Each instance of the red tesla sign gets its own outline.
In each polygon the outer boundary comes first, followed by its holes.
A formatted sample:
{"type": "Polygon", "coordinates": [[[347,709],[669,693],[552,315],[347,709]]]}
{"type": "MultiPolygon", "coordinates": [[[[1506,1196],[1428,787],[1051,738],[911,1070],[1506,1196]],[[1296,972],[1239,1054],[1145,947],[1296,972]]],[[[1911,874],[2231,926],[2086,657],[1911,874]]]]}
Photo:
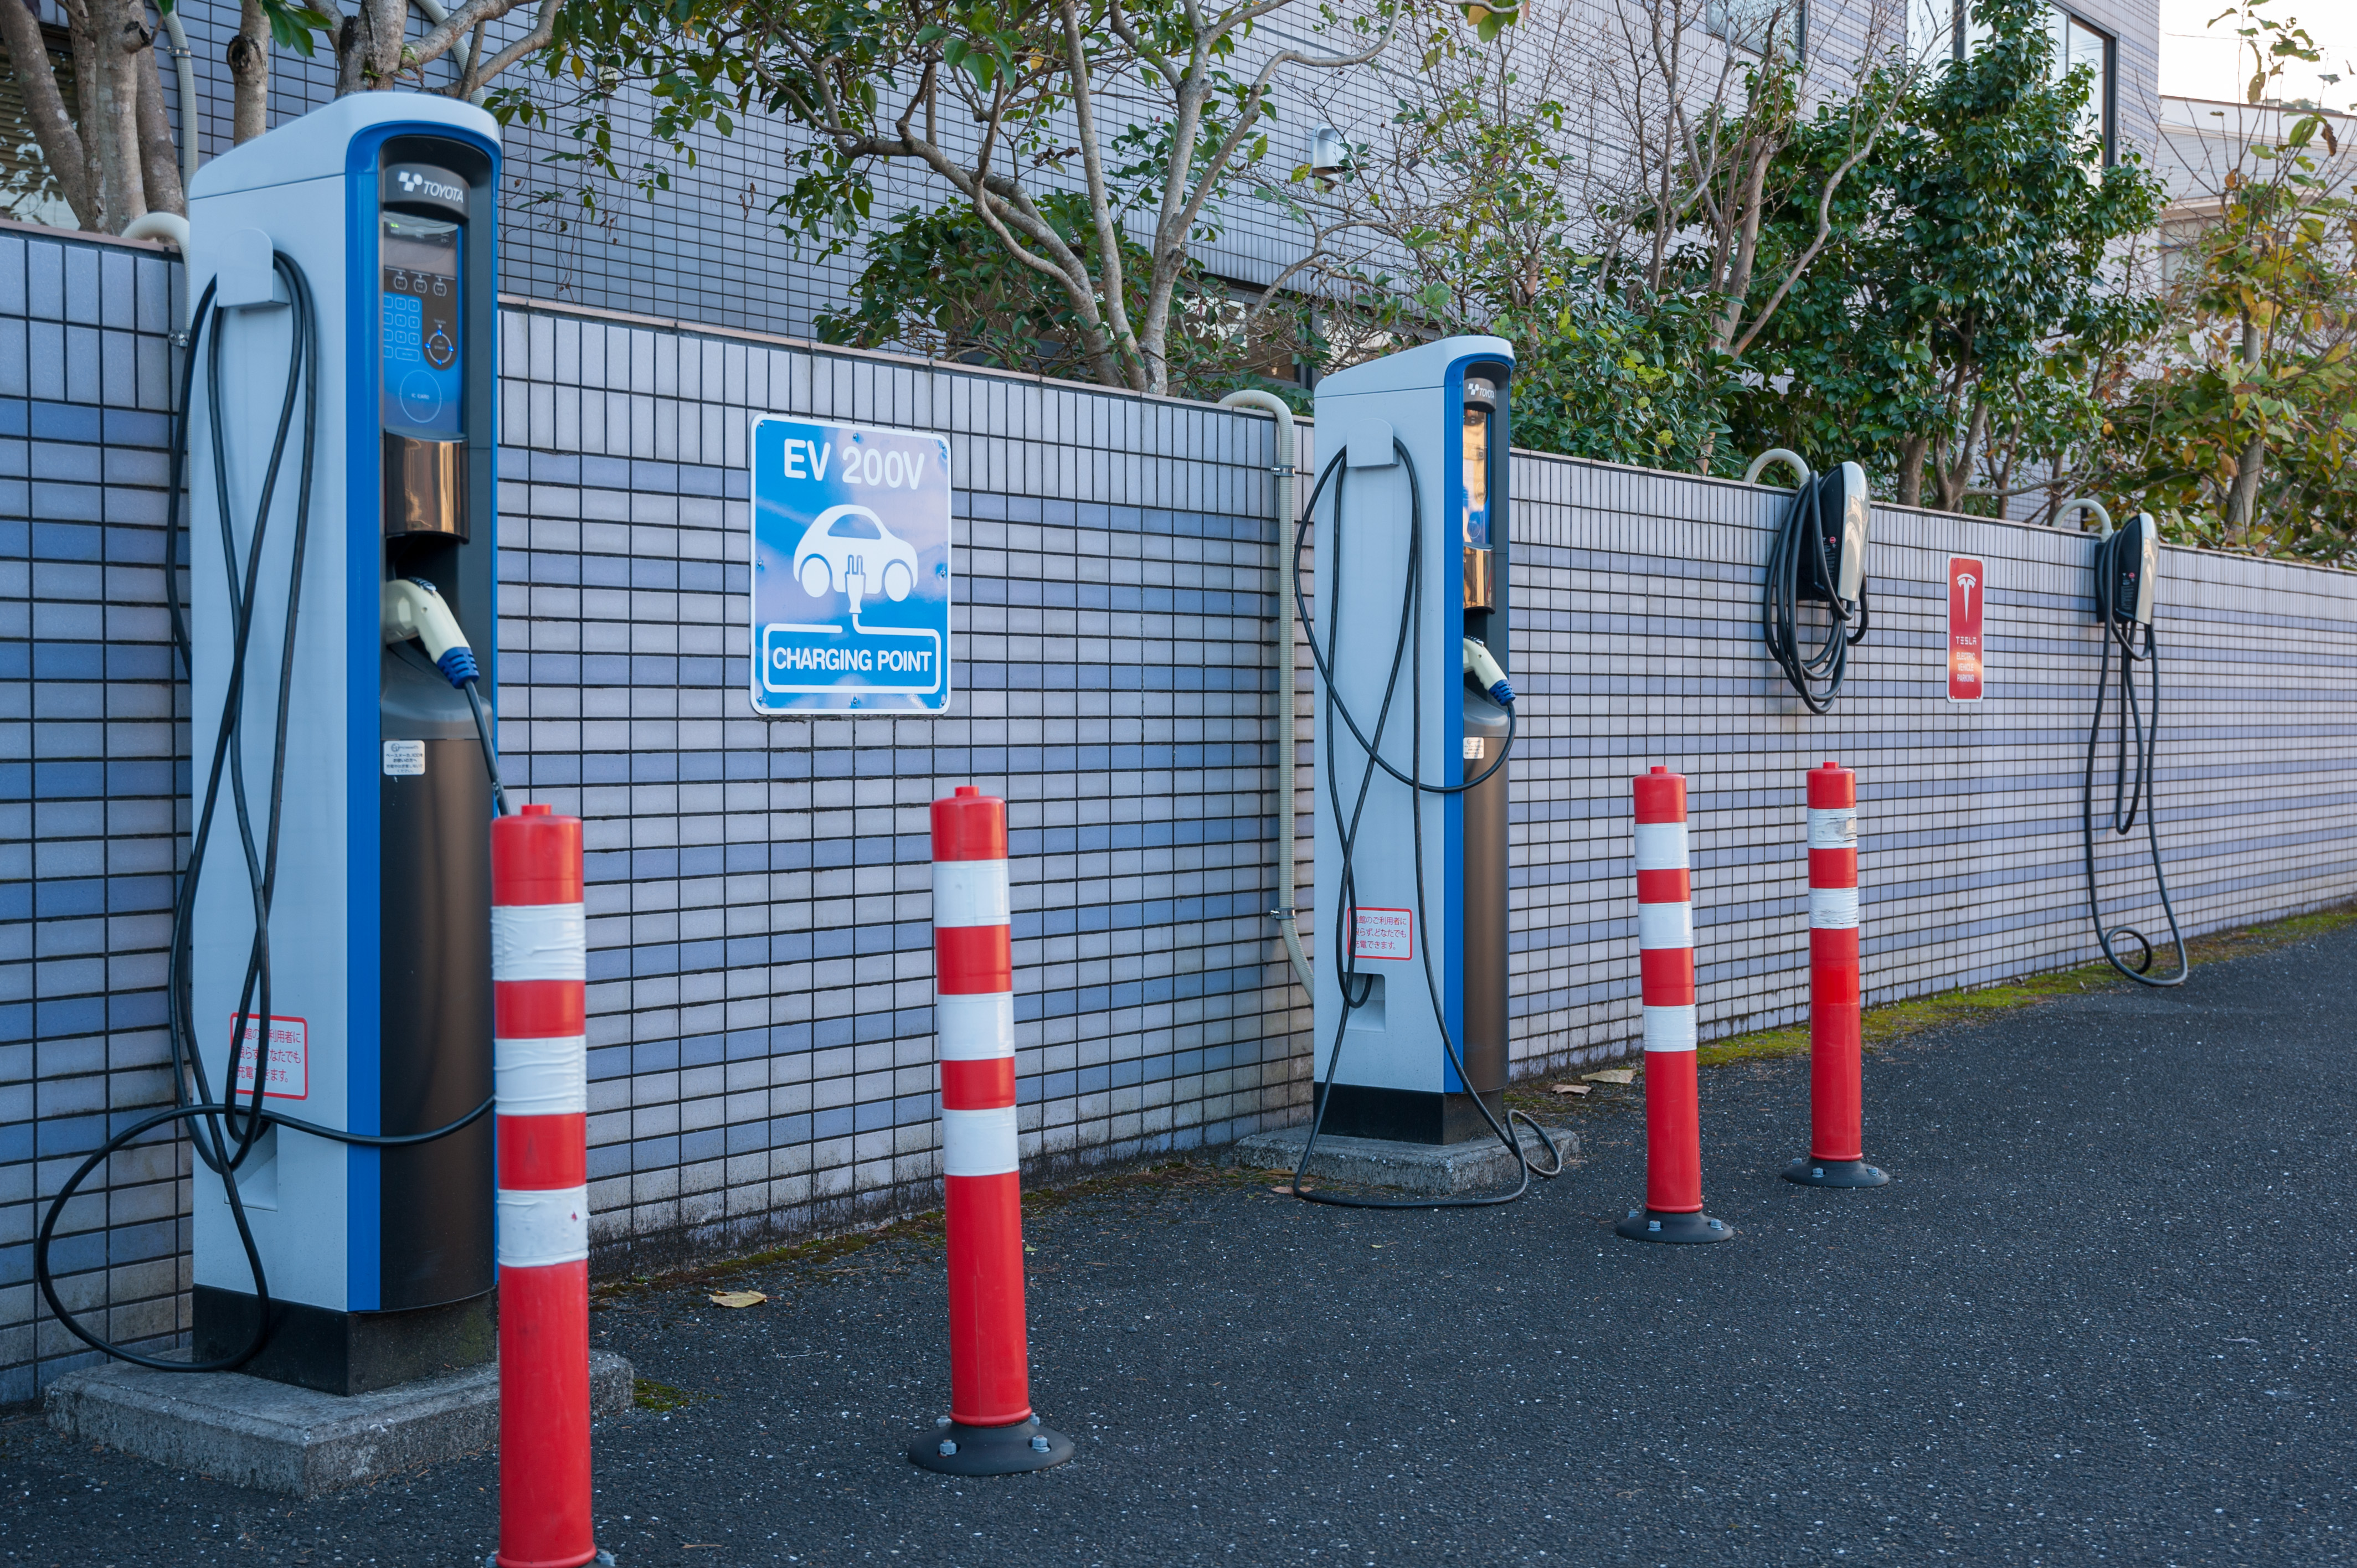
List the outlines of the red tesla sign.
{"type": "Polygon", "coordinates": [[[1986,575],[1984,562],[1973,557],[1951,556],[1948,564],[1948,699],[1953,702],[1977,702],[1985,693],[1984,639],[1983,636],[1986,575]]]}

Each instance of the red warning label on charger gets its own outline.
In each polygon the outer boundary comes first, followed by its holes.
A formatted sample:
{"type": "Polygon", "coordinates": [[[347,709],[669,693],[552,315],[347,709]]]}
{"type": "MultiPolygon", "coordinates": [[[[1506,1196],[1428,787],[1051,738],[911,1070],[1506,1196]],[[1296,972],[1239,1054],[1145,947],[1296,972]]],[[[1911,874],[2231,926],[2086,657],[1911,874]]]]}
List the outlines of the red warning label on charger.
{"type": "Polygon", "coordinates": [[[1359,908],[1354,912],[1351,924],[1353,958],[1405,961],[1413,959],[1412,911],[1405,909],[1359,908]]]}
{"type": "MultiPolygon", "coordinates": [[[[262,1091],[266,1099],[300,1100],[307,1098],[307,1024],[300,1017],[274,1017],[269,1020],[266,1076],[262,1091]]],[[[262,1055],[262,1019],[248,1016],[244,1039],[237,1056],[236,1092],[249,1096],[253,1093],[257,1062],[262,1055]]],[[[229,1022],[233,1030],[236,1023],[233,1014],[229,1022]]]]}

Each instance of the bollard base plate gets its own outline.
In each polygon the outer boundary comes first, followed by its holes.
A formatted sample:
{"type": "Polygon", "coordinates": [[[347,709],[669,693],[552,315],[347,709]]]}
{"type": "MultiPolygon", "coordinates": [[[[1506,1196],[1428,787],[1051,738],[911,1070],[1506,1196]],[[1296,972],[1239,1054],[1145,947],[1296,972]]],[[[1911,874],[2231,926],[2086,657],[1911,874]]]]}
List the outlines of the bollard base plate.
{"type": "MultiPolygon", "coordinates": [[[[587,1560],[581,1568],[615,1568],[616,1559],[612,1552],[598,1548],[590,1559],[587,1560]]],[[[485,1568],[506,1568],[497,1552],[493,1552],[485,1561],[485,1568]]]]}
{"type": "Polygon", "coordinates": [[[911,1441],[907,1451],[909,1460],[923,1468],[943,1474],[970,1477],[1012,1475],[1055,1467],[1073,1458],[1074,1445],[1070,1438],[1041,1425],[1036,1417],[1006,1426],[981,1427],[951,1423],[930,1428],[911,1441]],[[942,1453],[945,1444],[953,1444],[952,1452],[942,1453]],[[1044,1452],[1037,1444],[1045,1439],[1044,1452]]]}
{"type": "Polygon", "coordinates": [[[1803,1158],[1793,1160],[1780,1173],[1784,1180],[1802,1186],[1839,1188],[1867,1188],[1887,1185],[1890,1178],[1887,1173],[1861,1160],[1824,1160],[1803,1158]]]}
{"type": "Polygon", "coordinates": [[[1736,1236],[1735,1227],[1700,1213],[1666,1213],[1646,1210],[1633,1211],[1614,1225],[1616,1233],[1625,1238],[1643,1241],[1674,1244],[1703,1244],[1729,1240],[1736,1236]]]}

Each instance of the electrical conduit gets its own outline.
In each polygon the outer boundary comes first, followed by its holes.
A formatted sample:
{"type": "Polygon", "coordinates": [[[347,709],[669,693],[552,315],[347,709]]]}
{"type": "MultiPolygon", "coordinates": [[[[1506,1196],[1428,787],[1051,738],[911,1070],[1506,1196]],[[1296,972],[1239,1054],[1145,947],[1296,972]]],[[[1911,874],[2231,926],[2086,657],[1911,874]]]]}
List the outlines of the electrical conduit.
{"type": "MultiPolygon", "coordinates": [[[[1278,731],[1276,790],[1278,802],[1274,848],[1277,864],[1278,902],[1275,910],[1293,972],[1304,992],[1315,996],[1311,972],[1297,933],[1296,873],[1295,607],[1292,596],[1280,588],[1275,643],[1278,731]]],[[[1223,408],[1256,410],[1273,414],[1276,423],[1275,461],[1270,470],[1276,480],[1274,503],[1275,540],[1281,561],[1287,530],[1294,522],[1297,447],[1295,414],[1284,400],[1266,391],[1246,390],[1228,393],[1219,403],[1223,408]]]]}

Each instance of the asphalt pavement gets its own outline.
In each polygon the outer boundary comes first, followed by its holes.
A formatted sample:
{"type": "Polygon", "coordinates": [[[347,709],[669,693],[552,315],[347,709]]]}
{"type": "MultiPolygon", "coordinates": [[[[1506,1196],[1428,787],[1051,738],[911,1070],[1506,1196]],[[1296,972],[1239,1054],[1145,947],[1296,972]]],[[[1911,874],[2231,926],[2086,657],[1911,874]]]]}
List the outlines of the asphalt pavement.
{"type": "MultiPolygon", "coordinates": [[[[1265,1179],[1194,1169],[1105,1183],[1028,1219],[1034,1403],[1079,1445],[1072,1464],[1042,1475],[975,1482],[920,1473],[900,1455],[947,1401],[942,1255],[921,1233],[710,1281],[664,1283],[607,1298],[595,1333],[671,1393],[597,1430],[599,1537],[627,1568],[749,1564],[1317,1564],[2333,1563],[2352,1557],[2357,1469],[2345,1337],[2351,1319],[2357,929],[2203,969],[2179,992],[2102,988],[1891,1047],[1867,1065],[1867,1155],[1896,1178],[1878,1192],[1803,1190],[1775,1176],[1806,1139],[1806,1067],[1789,1059],[1706,1071],[1702,1113],[1707,1206],[1739,1235],[1711,1248],[1632,1244],[1608,1229],[1641,1195],[1641,1122],[1633,1090],[1579,1112],[1583,1161],[1511,1208],[1454,1213],[1343,1213],[1275,1196],[1265,1179]],[[717,1284],[770,1294],[741,1311],[707,1303],[717,1284]]],[[[26,1411],[0,1425],[0,1564],[479,1564],[496,1541],[495,1465],[482,1455],[317,1503],[296,1504],[61,1443],[26,1411]]]]}

